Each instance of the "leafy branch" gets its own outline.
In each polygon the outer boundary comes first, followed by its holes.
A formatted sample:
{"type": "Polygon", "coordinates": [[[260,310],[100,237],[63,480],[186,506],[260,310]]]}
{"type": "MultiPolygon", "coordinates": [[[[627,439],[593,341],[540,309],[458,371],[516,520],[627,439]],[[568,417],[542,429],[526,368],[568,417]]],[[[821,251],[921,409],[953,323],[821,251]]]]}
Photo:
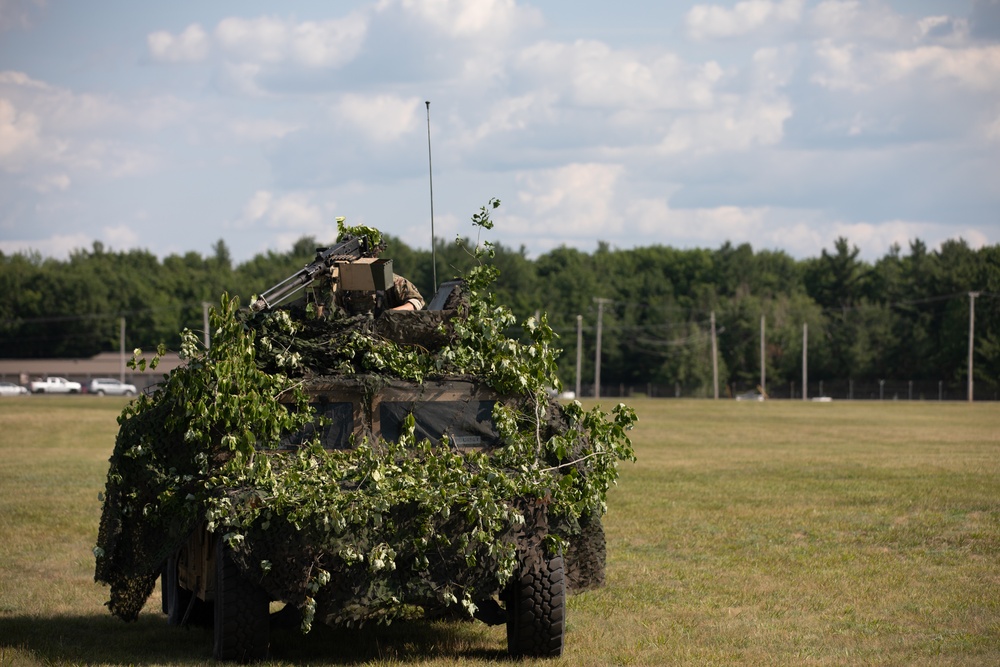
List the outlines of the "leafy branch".
{"type": "MultiPolygon", "coordinates": [[[[532,507],[545,506],[551,537],[569,536],[584,515],[600,516],[605,511],[607,491],[617,478],[617,462],[635,459],[628,434],[636,414],[621,404],[609,415],[596,408],[586,412],[577,401],[563,406],[548,399],[557,385],[555,335],[544,316],[522,323],[528,343],[506,337],[515,320],[510,310],[496,304],[488,290],[497,270],[484,261],[466,275],[470,296],[468,312],[452,321],[453,337],[437,350],[402,345],[373,334],[368,319],[295,319],[286,310],[249,314],[227,296],[212,314],[213,346],[206,351],[190,330],[181,335],[186,364],[172,372],[151,396],[142,396],[123,411],[111,465],[97,549],[97,578],[112,585],[111,610],[126,619],[137,616],[163,561],[200,521],[231,545],[249,575],[269,587],[273,596],[300,607],[307,630],[317,615],[334,626],[390,620],[412,614],[415,605],[456,606],[468,613],[505,584],[516,567],[516,534],[535,530],[532,507]],[[323,372],[364,377],[392,377],[419,383],[427,378],[478,377],[507,399],[496,402],[493,417],[503,445],[487,452],[465,452],[417,439],[411,414],[398,441],[360,441],[348,450],[324,450],[315,436],[295,451],[280,451],[282,437],[317,421],[305,390],[312,376],[323,372]]],[[[481,230],[493,228],[488,214],[500,204],[495,198],[472,219],[481,230]]],[[[488,260],[492,245],[477,242],[476,256],[488,260]]]]}

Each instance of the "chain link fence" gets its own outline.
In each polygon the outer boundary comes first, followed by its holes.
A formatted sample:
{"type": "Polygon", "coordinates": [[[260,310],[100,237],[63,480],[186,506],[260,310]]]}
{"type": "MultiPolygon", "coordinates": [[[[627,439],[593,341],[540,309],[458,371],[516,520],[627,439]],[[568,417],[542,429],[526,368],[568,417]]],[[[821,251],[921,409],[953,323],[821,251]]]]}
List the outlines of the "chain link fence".
{"type": "MultiPolygon", "coordinates": [[[[911,401],[968,401],[967,382],[895,380],[828,380],[809,382],[805,399],[911,401]]],[[[610,384],[601,383],[600,398],[650,397],[655,398],[713,398],[712,388],[703,385],[689,386],[682,383],[610,384]]],[[[719,399],[754,399],[759,393],[758,384],[747,382],[720,386],[719,399]]],[[[765,390],[769,399],[803,400],[803,389],[801,383],[769,384],[765,390]]],[[[974,383],[974,401],[1000,401],[1000,388],[982,383],[974,383]]],[[[581,398],[595,397],[594,383],[581,385],[581,398]]]]}

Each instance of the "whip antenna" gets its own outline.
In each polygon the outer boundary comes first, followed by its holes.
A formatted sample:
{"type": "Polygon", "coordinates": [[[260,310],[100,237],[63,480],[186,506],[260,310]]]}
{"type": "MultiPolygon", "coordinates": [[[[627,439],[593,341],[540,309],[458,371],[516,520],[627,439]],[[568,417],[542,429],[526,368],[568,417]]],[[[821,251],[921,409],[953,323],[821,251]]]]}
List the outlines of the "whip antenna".
{"type": "Polygon", "coordinates": [[[434,227],[433,181],[432,170],[431,144],[430,121],[430,112],[429,114],[430,101],[425,101],[427,113],[428,160],[429,170],[430,198],[430,213],[432,250],[432,279],[435,293],[438,287],[436,273],[436,241],[434,227]]]}

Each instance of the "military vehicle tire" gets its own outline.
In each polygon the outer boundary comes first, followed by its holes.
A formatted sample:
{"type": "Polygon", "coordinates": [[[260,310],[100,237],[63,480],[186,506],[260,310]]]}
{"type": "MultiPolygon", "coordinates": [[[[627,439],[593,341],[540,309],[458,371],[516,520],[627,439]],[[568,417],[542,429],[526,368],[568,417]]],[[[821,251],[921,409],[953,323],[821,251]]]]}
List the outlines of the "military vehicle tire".
{"type": "Polygon", "coordinates": [[[167,559],[161,574],[163,609],[169,625],[192,625],[200,627],[211,627],[213,622],[212,605],[198,598],[195,594],[179,586],[177,571],[177,561],[174,555],[167,559]]]}
{"type": "Polygon", "coordinates": [[[269,598],[263,589],[243,577],[233,558],[232,551],[226,546],[225,541],[220,539],[218,544],[216,558],[214,656],[217,660],[247,662],[266,659],[269,645],[269,598]]]}
{"type": "Polygon", "coordinates": [[[190,602],[191,592],[179,587],[177,572],[177,561],[175,555],[167,558],[161,577],[164,613],[167,614],[168,625],[180,625],[190,602]]]}
{"type": "Polygon", "coordinates": [[[161,569],[160,577],[161,599],[161,610],[164,615],[167,615],[169,611],[168,598],[167,569],[168,563],[164,563],[161,569]]]}
{"type": "Polygon", "coordinates": [[[559,657],[562,653],[564,643],[566,600],[563,560],[561,556],[550,557],[540,554],[521,563],[519,572],[510,583],[506,592],[508,653],[513,657],[559,657]]]}
{"type": "Polygon", "coordinates": [[[605,582],[606,548],[606,540],[600,516],[589,515],[580,518],[580,533],[567,538],[567,546],[563,553],[565,582],[568,592],[572,594],[602,587],[605,582]]]}

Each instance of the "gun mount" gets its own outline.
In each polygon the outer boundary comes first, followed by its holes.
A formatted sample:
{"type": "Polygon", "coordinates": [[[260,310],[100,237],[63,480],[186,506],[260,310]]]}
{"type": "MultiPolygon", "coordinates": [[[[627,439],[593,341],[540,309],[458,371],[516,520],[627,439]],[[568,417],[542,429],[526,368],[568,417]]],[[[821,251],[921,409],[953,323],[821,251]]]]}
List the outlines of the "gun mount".
{"type": "MultiPolygon", "coordinates": [[[[314,260],[303,268],[265,291],[251,305],[251,309],[256,312],[267,311],[279,304],[293,294],[309,285],[323,275],[329,275],[331,269],[339,264],[352,263],[366,257],[375,255],[381,248],[370,248],[367,238],[347,236],[335,245],[327,248],[318,248],[314,260]]],[[[385,288],[373,284],[372,289],[385,288]]],[[[389,269],[391,276],[391,263],[389,269]]]]}

